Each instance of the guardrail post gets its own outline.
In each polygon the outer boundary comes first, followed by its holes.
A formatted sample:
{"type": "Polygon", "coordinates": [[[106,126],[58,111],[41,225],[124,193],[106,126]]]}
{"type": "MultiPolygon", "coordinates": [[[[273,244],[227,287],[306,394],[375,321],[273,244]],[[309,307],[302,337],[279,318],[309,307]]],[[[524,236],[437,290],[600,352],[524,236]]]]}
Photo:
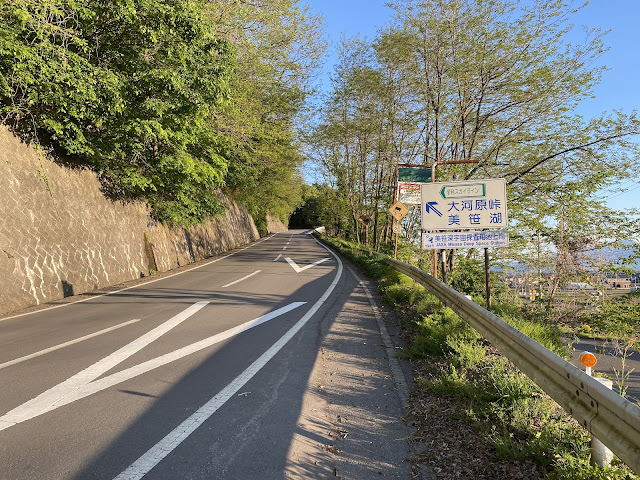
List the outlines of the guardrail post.
{"type": "Polygon", "coordinates": [[[487,310],[491,312],[492,306],[491,296],[490,279],[489,256],[489,249],[485,247],[484,251],[485,267],[485,284],[486,296],[487,310]]]}
{"type": "MultiPolygon", "coordinates": [[[[613,457],[613,452],[592,434],[590,452],[591,453],[590,464],[594,466],[605,467],[610,467],[613,457]]],[[[600,377],[593,377],[599,382],[608,388],[612,390],[613,383],[612,380],[600,377]]]]}

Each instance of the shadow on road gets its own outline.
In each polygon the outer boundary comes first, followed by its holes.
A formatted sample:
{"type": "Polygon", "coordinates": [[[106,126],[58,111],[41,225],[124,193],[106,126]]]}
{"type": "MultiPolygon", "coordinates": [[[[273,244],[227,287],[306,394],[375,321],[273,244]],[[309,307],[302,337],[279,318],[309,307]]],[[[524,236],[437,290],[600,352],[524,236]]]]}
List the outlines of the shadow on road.
{"type": "MultiPolygon", "coordinates": [[[[385,463],[391,442],[406,451],[406,435],[397,434],[401,409],[392,379],[387,372],[386,358],[368,301],[353,279],[345,272],[334,295],[270,362],[153,469],[144,477],[148,479],[254,479],[379,478],[384,470],[386,478],[408,478],[408,466],[385,463]],[[345,448],[350,460],[347,464],[341,460],[345,448]]],[[[145,382],[136,382],[136,388],[125,382],[118,390],[110,389],[114,409],[121,402],[146,402],[144,411],[131,424],[114,425],[117,437],[72,478],[79,480],[114,478],[227,385],[245,368],[276,341],[303,313],[295,312],[281,322],[283,328],[271,329],[259,327],[234,337],[191,367],[184,366],[194,359],[184,359],[175,363],[187,373],[160,396],[144,389],[145,382]]],[[[148,385],[164,379],[160,369],[149,375],[148,385]]],[[[194,298],[203,299],[201,291],[191,295],[183,293],[185,303],[194,298]]],[[[307,289],[326,288],[319,280],[303,287],[307,289]]],[[[137,294],[152,300],[154,294],[137,289],[137,294]]],[[[215,294],[216,302],[226,300],[215,294]]]]}

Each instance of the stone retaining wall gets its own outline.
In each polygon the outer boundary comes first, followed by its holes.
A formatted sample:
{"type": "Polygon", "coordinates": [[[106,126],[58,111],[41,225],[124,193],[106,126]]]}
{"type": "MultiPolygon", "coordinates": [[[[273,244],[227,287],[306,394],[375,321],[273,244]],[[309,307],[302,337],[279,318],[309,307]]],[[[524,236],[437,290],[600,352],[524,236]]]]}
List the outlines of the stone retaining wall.
{"type": "Polygon", "coordinates": [[[224,218],[188,229],[170,229],[152,219],[146,204],[113,202],[103,196],[95,173],[88,170],[72,170],[55,164],[21,142],[5,127],[0,127],[0,314],[21,308],[127,281],[149,274],[151,270],[166,271],[257,240],[259,235],[252,218],[244,208],[223,197],[230,208],[224,218]]]}
{"type": "Polygon", "coordinates": [[[273,216],[268,212],[266,217],[267,227],[267,233],[276,233],[288,231],[288,227],[278,218],[273,216]]]}

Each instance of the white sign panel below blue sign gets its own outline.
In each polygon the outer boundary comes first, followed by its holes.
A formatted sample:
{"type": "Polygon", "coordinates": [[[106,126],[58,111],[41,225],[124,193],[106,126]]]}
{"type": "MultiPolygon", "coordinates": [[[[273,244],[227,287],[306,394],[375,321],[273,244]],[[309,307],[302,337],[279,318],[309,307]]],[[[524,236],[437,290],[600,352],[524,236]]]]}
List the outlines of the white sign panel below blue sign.
{"type": "Polygon", "coordinates": [[[509,238],[507,230],[489,230],[491,231],[457,232],[422,233],[422,249],[450,249],[473,248],[488,248],[505,247],[509,245],[509,238]]]}

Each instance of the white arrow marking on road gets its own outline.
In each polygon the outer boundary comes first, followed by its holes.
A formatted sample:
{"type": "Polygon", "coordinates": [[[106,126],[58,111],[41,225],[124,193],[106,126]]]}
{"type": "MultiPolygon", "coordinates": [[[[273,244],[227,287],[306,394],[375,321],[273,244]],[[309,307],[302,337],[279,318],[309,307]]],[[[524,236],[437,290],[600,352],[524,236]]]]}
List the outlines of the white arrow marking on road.
{"type": "Polygon", "coordinates": [[[15,408],[0,418],[0,430],[29,419],[56,408],[58,403],[62,401],[67,397],[74,394],[77,390],[91,382],[136,353],[193,315],[209,303],[208,301],[198,302],[172,318],[89,367],[20,406],[15,408]]]}
{"type": "Polygon", "coordinates": [[[300,268],[293,260],[288,257],[285,257],[285,259],[292,267],[296,273],[299,273],[308,269],[314,266],[316,266],[328,260],[331,260],[328,258],[324,258],[318,261],[300,268]]]}
{"type": "MultiPolygon", "coordinates": [[[[138,345],[141,340],[178,317],[185,316],[191,310],[189,316],[210,302],[199,302],[177,316],[109,356],[64,382],[48,390],[34,399],[12,410],[0,418],[0,431],[83,398],[130,379],[208,347],[259,325],[301,306],[307,302],[295,302],[255,319],[177,350],[95,381],[95,379],[110,368],[105,369],[86,382],[87,372],[92,375],[103,369],[107,361],[132,345],[138,345]]],[[[116,365],[125,359],[121,358],[116,365]]]]}
{"type": "Polygon", "coordinates": [[[335,278],[323,295],[299,321],[292,327],[274,344],[244,371],[216,395],[203,405],[193,414],[156,444],[113,480],[140,480],[174,450],[221,407],[264,367],[311,318],[332,293],[341,277],[343,269],[342,262],[332,251],[328,252],[335,257],[338,264],[338,270],[335,278]]]}

